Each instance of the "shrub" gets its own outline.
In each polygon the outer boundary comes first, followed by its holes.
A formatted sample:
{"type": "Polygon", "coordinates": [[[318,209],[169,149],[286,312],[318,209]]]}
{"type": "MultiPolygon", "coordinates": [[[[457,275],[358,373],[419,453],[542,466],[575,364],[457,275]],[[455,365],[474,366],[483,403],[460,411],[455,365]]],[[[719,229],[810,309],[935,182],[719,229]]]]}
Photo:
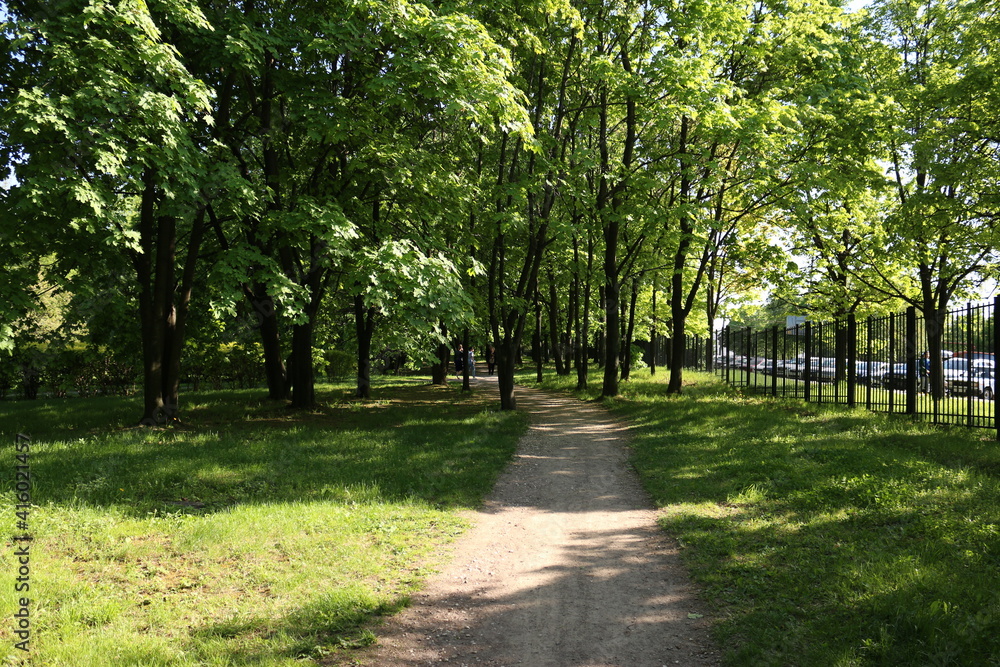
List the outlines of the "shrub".
{"type": "Polygon", "coordinates": [[[340,350],[330,349],[332,350],[325,350],[322,354],[322,361],[325,362],[325,375],[329,378],[333,378],[350,377],[357,371],[357,359],[356,355],[340,350]]]}

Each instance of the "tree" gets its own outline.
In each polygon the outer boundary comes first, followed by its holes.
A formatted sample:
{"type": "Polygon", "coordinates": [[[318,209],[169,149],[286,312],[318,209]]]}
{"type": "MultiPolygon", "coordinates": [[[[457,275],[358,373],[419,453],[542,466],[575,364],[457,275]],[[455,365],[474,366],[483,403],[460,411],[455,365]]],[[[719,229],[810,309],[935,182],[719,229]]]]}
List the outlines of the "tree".
{"type": "Polygon", "coordinates": [[[868,280],[869,286],[913,304],[924,316],[931,361],[932,390],[936,401],[943,397],[941,354],[944,317],[950,300],[979,284],[996,255],[996,228],[993,210],[996,176],[996,116],[987,109],[993,87],[982,71],[987,47],[972,37],[982,26],[983,14],[979,3],[956,0],[884,0],[874,4],[865,32],[880,48],[872,65],[873,86],[891,106],[881,130],[894,193],[892,204],[884,211],[866,257],[876,276],[868,280]],[[900,276],[883,270],[886,255],[906,269],[900,276]]]}
{"type": "Polygon", "coordinates": [[[704,92],[679,99],[681,114],[676,122],[672,173],[666,172],[673,234],[671,292],[672,356],[668,392],[680,393],[682,383],[685,324],[708,272],[713,290],[719,261],[739,227],[764,219],[789,195],[795,182],[795,165],[807,159],[810,138],[799,130],[824,89],[821,75],[838,69],[840,9],[829,3],[760,3],[747,8],[743,15],[732,14],[727,7],[712,5],[706,11],[719,12],[717,20],[707,20],[703,10],[686,31],[679,31],[671,57],[686,62],[693,88],[704,92]]]}
{"type": "MultiPolygon", "coordinates": [[[[399,194],[408,186],[423,192],[425,205],[451,178],[447,167],[427,159],[430,137],[437,147],[453,144],[437,139],[441,134],[480,132],[498,122],[515,130],[525,119],[505,76],[511,64],[479,23],[462,14],[438,14],[420,3],[345,3],[308,9],[289,3],[273,2],[223,8],[227,28],[212,47],[227,65],[211,72],[221,91],[219,110],[232,171],[239,174],[251,201],[214,216],[214,226],[227,250],[226,266],[262,318],[261,328],[272,397],[284,396],[290,386],[293,406],[308,407],[313,403],[313,349],[315,321],[324,297],[342,283],[351,298],[359,347],[359,392],[367,393],[366,369],[378,306],[365,301],[370,293],[365,255],[418,234],[417,222],[427,225],[431,211],[421,211],[412,225],[394,231],[394,209],[413,211],[413,196],[399,194]],[[285,369],[280,338],[284,325],[292,328],[291,352],[285,369]]],[[[429,237],[441,239],[436,229],[429,237]]]]}
{"type": "Polygon", "coordinates": [[[502,409],[515,409],[514,377],[515,363],[528,315],[533,309],[542,261],[547,247],[552,243],[553,215],[564,173],[565,158],[578,116],[571,113],[569,96],[571,76],[577,65],[579,41],[579,14],[564,2],[507,7],[492,5],[481,14],[501,40],[508,34],[517,46],[514,57],[519,67],[512,75],[530,111],[530,133],[502,130],[490,144],[483,171],[484,187],[480,209],[490,211],[481,228],[490,232],[483,248],[487,250],[487,293],[490,327],[496,352],[498,381],[502,409]]]}
{"type": "Polygon", "coordinates": [[[209,90],[186,69],[175,48],[163,38],[168,32],[206,29],[205,17],[185,2],[158,2],[155,15],[146,4],[101,2],[79,7],[67,2],[57,7],[30,2],[8,4],[15,36],[6,46],[17,84],[4,107],[0,124],[9,128],[5,146],[5,163],[13,163],[18,183],[5,199],[9,218],[32,227],[32,252],[55,255],[52,274],[83,278],[125,258],[132,267],[142,335],[144,390],[143,424],[177,419],[181,349],[196,265],[204,229],[204,194],[200,191],[209,168],[203,148],[209,122],[209,90]]]}

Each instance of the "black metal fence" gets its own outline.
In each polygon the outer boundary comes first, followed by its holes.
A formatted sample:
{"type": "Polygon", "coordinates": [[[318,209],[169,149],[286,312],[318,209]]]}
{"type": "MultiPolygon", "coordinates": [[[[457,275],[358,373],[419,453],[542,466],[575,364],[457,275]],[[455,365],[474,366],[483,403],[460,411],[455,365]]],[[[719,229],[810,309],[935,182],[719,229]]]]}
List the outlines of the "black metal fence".
{"type": "Polygon", "coordinates": [[[858,320],[852,317],[835,322],[808,322],[790,329],[775,327],[769,330],[726,329],[715,339],[712,365],[730,384],[752,392],[861,407],[874,411],[911,415],[937,423],[999,429],[996,380],[998,371],[995,353],[1000,347],[1000,330],[994,325],[1000,302],[1000,296],[992,302],[977,304],[925,317],[911,307],[906,312],[858,320]],[[934,332],[940,333],[940,362],[934,363],[930,350],[934,332]]]}

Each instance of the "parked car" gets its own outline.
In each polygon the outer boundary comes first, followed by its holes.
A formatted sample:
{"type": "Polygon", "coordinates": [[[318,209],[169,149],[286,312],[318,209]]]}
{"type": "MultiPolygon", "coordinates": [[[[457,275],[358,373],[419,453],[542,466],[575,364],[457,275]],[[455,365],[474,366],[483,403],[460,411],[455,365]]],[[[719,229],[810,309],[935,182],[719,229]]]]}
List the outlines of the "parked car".
{"type": "Polygon", "coordinates": [[[973,371],[977,369],[993,369],[993,359],[987,360],[984,359],[978,360],[956,356],[943,362],[943,373],[945,386],[949,387],[955,382],[959,382],[968,381],[970,366],[973,371]]]}
{"type": "Polygon", "coordinates": [[[797,366],[801,362],[797,359],[788,359],[784,360],[778,360],[775,366],[775,374],[780,377],[791,377],[791,373],[797,366]]]}
{"type": "Polygon", "coordinates": [[[804,373],[805,363],[804,358],[797,358],[792,360],[787,360],[785,367],[785,374],[787,378],[800,379],[804,373]]]}
{"type": "Polygon", "coordinates": [[[971,359],[974,361],[986,361],[993,362],[995,357],[994,353],[982,352],[972,352],[960,351],[953,354],[953,358],[962,358],[971,359]]]}
{"type": "Polygon", "coordinates": [[[989,368],[973,367],[970,378],[968,373],[963,377],[954,379],[946,385],[952,395],[971,395],[988,400],[993,400],[995,393],[995,380],[993,370],[989,368]]]}
{"type": "MultiPolygon", "coordinates": [[[[806,362],[805,358],[799,358],[793,361],[795,362],[793,366],[786,366],[786,376],[790,378],[800,379],[804,379],[806,368],[806,362]]],[[[817,357],[811,357],[809,365],[810,377],[811,381],[815,381],[820,370],[821,358],[817,357]]]]}
{"type": "Polygon", "coordinates": [[[887,373],[889,364],[884,362],[866,361],[856,361],[856,382],[873,386],[881,384],[883,376],[887,373]]]}
{"type": "Polygon", "coordinates": [[[812,368],[813,378],[821,382],[825,381],[829,382],[833,382],[836,377],[837,363],[835,358],[820,358],[818,368],[812,368]]]}
{"type": "Polygon", "coordinates": [[[755,372],[769,375],[773,375],[775,371],[775,362],[770,359],[765,359],[757,363],[755,367],[755,372]]]}
{"type": "Polygon", "coordinates": [[[888,390],[906,390],[907,386],[907,363],[898,363],[891,366],[882,377],[882,387],[888,390]]]}

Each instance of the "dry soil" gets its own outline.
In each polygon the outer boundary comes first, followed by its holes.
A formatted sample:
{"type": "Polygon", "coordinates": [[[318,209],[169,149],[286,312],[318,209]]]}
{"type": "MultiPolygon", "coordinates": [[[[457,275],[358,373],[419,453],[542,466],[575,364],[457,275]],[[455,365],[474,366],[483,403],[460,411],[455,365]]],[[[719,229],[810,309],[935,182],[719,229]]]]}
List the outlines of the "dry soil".
{"type": "MultiPolygon", "coordinates": [[[[413,599],[413,606],[386,622],[366,664],[392,666],[439,665],[525,665],[531,667],[637,667],[673,665],[702,666],[719,664],[718,653],[708,635],[708,618],[678,557],[677,545],[656,526],[656,514],[627,460],[628,431],[599,406],[518,387],[518,408],[531,413],[532,425],[519,444],[516,458],[498,481],[482,510],[472,515],[474,526],[456,542],[450,562],[413,599]]],[[[489,392],[492,378],[477,379],[475,389],[489,392]]]]}

